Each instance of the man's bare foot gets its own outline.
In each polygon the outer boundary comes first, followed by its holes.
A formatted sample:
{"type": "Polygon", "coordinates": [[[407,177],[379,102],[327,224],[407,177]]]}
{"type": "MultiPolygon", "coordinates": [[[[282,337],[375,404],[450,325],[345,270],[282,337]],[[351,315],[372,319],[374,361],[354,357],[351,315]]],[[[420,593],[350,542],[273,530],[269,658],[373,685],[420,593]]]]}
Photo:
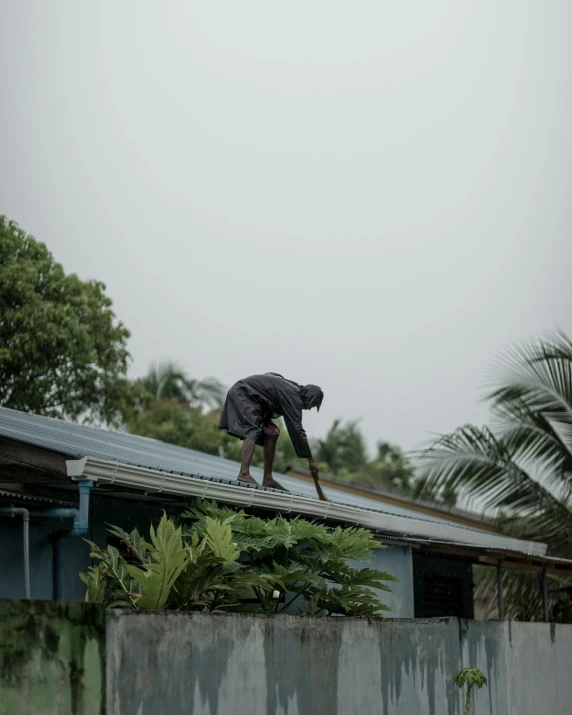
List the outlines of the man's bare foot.
{"type": "Polygon", "coordinates": [[[256,485],[258,485],[258,484],[254,478],[248,473],[244,474],[242,473],[237,477],[238,481],[241,481],[256,485]]]}
{"type": "Polygon", "coordinates": [[[263,482],[263,486],[266,487],[275,489],[279,490],[288,491],[288,490],[284,488],[281,484],[272,478],[273,477],[269,478],[264,477],[263,482]]]}

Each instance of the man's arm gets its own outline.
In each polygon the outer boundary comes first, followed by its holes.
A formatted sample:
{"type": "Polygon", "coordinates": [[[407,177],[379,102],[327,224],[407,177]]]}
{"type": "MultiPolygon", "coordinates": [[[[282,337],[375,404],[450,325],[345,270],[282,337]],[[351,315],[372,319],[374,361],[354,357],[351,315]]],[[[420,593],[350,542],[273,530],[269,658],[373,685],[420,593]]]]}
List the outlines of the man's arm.
{"type": "Polygon", "coordinates": [[[323,501],[328,501],[319,483],[319,471],[315,461],[312,455],[307,436],[302,424],[302,414],[301,410],[285,408],[284,413],[284,420],[297,455],[300,458],[307,458],[310,470],[319,499],[323,501]]]}
{"type": "Polygon", "coordinates": [[[287,429],[295,450],[297,457],[312,460],[312,454],[306,434],[302,424],[302,412],[294,409],[284,409],[284,419],[287,429]]]}

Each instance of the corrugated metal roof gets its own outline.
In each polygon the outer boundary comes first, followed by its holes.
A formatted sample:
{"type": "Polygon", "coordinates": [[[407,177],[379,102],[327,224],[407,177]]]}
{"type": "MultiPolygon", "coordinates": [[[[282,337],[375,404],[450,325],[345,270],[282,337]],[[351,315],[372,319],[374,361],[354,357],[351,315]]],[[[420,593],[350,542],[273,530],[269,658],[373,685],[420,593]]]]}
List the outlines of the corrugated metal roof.
{"type": "MultiPolygon", "coordinates": [[[[0,435],[76,458],[91,457],[193,477],[237,484],[236,479],[239,469],[238,463],[189,449],[124,432],[113,431],[20,412],[0,407],[0,435]]],[[[488,530],[464,526],[452,521],[395,505],[384,506],[382,502],[362,496],[340,491],[333,487],[324,485],[324,492],[330,500],[336,503],[423,521],[431,521],[465,528],[467,532],[488,530]]],[[[276,478],[289,492],[310,498],[317,499],[313,484],[277,473],[276,478]]],[[[250,471],[258,481],[262,483],[262,470],[254,468],[250,471]]]]}
{"type": "Polygon", "coordinates": [[[18,500],[22,500],[45,503],[48,504],[53,504],[66,507],[76,508],[77,504],[72,502],[64,501],[53,498],[45,497],[24,492],[1,489],[0,492],[0,498],[3,498],[16,501],[18,500]]]}
{"type": "MultiPolygon", "coordinates": [[[[396,489],[391,489],[374,487],[368,484],[354,481],[348,482],[327,474],[320,474],[320,482],[323,486],[329,484],[336,489],[346,492],[358,492],[367,498],[370,494],[375,500],[391,504],[398,502],[397,506],[405,506],[408,501],[408,497],[396,489]]],[[[462,509],[432,502],[428,500],[415,498],[415,511],[424,515],[428,514],[423,509],[441,512],[442,518],[446,519],[450,516],[464,519],[463,524],[467,521],[478,522],[477,529],[482,525],[486,530],[491,525],[489,519],[483,515],[462,509]]],[[[311,475],[309,470],[296,467],[288,469],[288,474],[295,477],[299,475],[309,479],[311,475]]]]}
{"type": "Polygon", "coordinates": [[[464,551],[471,551],[479,556],[484,553],[489,554],[493,557],[499,557],[510,556],[524,563],[527,559],[531,562],[561,566],[572,571],[572,559],[565,558],[522,551],[517,551],[513,549],[496,547],[492,548],[485,548],[477,546],[472,546],[468,544],[420,537],[398,536],[384,534],[379,537],[381,541],[397,542],[401,544],[414,544],[419,546],[432,547],[443,547],[448,550],[454,547],[458,548],[464,551]]]}

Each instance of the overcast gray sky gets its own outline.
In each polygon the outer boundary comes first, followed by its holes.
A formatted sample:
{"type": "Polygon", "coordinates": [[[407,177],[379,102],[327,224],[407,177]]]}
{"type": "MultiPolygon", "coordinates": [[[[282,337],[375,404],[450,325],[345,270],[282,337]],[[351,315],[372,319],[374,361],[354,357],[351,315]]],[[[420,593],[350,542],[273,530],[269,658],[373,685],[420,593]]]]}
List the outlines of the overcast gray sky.
{"type": "Polygon", "coordinates": [[[174,357],[195,376],[215,375],[228,384],[251,373],[276,370],[295,380],[321,384],[326,394],[322,412],[305,419],[309,434],[321,435],[335,417],[360,418],[371,445],[380,437],[413,449],[432,432],[448,431],[465,422],[483,423],[488,413],[479,401],[486,366],[505,345],[559,325],[572,333],[572,5],[569,0],[383,1],[289,0],[155,1],[0,0],[1,156],[0,210],[45,243],[67,270],[106,282],[118,315],[131,331],[132,376],[142,374],[153,359],[174,357]]]}

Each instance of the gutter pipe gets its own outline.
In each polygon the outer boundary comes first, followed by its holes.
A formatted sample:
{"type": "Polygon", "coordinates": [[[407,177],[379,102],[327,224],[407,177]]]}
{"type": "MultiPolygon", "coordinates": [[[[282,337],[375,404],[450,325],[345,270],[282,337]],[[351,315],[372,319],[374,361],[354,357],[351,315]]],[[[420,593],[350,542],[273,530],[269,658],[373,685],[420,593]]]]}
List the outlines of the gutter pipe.
{"type": "Polygon", "coordinates": [[[73,525],[71,531],[63,532],[74,537],[85,537],[88,532],[88,525],[89,503],[90,492],[94,482],[90,480],[82,480],[79,484],[79,492],[80,498],[79,509],[71,508],[58,508],[36,509],[30,510],[30,515],[38,517],[68,518],[73,519],[73,525]]]}
{"type": "Polygon", "coordinates": [[[91,488],[93,487],[93,481],[87,479],[79,481],[79,490],[80,498],[79,509],[69,508],[54,508],[35,511],[33,515],[48,517],[73,518],[73,525],[71,530],[59,530],[54,533],[52,538],[53,560],[53,600],[63,600],[63,564],[62,541],[69,536],[82,538],[87,536],[88,530],[89,501],[91,488]]]}

